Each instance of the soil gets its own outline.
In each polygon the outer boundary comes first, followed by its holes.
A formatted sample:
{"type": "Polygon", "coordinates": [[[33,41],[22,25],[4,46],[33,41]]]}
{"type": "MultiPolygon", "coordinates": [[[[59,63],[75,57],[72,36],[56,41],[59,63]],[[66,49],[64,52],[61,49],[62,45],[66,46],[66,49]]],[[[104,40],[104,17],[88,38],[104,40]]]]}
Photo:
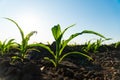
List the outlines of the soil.
{"type": "MultiPolygon", "coordinates": [[[[39,47],[35,47],[40,50],[40,52],[32,51],[28,53],[29,57],[29,60],[24,60],[23,62],[19,61],[17,61],[13,63],[11,63],[11,60],[10,55],[4,56],[5,57],[0,57],[0,80],[120,80],[120,47],[116,48],[115,49],[112,45],[106,46],[108,45],[105,45],[101,46],[97,53],[93,53],[93,52],[86,53],[94,59],[91,61],[87,60],[85,57],[78,55],[72,55],[68,57],[67,57],[61,62],[57,68],[56,68],[49,62],[43,59],[46,56],[51,57],[51,55],[44,49],[39,47]]],[[[73,46],[68,46],[65,48],[64,53],[71,51],[81,51],[81,46],[77,45],[73,46]]],[[[51,49],[55,50],[55,46],[54,45],[50,45],[51,49]]]]}

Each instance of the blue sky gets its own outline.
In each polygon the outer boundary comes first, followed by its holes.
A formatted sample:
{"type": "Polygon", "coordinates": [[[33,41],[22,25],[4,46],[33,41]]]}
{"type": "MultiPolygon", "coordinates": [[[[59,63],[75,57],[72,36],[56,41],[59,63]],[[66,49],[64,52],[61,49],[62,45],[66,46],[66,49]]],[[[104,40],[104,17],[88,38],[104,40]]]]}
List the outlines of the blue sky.
{"type": "MultiPolygon", "coordinates": [[[[55,25],[60,24],[62,29],[62,31],[66,27],[75,23],[76,25],[72,28],[68,30],[64,36],[64,39],[66,39],[73,33],[80,32],[83,30],[92,30],[100,33],[107,37],[113,38],[112,39],[112,40],[106,42],[110,43],[118,41],[120,41],[120,35],[119,37],[120,31],[120,0],[0,0],[0,40],[15,38],[18,43],[21,39],[20,34],[16,26],[12,23],[11,22],[4,19],[3,18],[3,17],[7,17],[12,19],[16,21],[18,23],[25,33],[26,34],[34,30],[38,32],[36,35],[32,36],[30,42],[41,42],[46,43],[47,41],[51,43],[53,41],[54,41],[51,31],[51,28],[55,25]]],[[[87,34],[77,37],[73,40],[70,42],[77,43],[83,43],[88,40],[96,38],[100,38],[93,35],[88,35],[87,34]]]]}

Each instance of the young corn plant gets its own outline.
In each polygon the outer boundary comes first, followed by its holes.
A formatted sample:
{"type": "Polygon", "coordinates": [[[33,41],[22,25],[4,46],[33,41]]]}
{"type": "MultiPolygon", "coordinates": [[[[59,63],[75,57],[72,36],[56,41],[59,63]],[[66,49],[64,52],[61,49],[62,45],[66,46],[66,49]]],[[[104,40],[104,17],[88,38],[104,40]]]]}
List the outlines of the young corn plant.
{"type": "Polygon", "coordinates": [[[115,48],[118,48],[116,47],[120,46],[120,42],[116,42],[115,44],[115,48]]]}
{"type": "MultiPolygon", "coordinates": [[[[95,53],[99,51],[97,50],[101,47],[99,46],[102,46],[102,43],[106,41],[111,40],[111,38],[107,38],[103,40],[101,37],[99,40],[98,38],[96,42],[94,42],[93,52],[95,53]]],[[[104,48],[106,48],[105,46],[104,48]]]]}
{"type": "Polygon", "coordinates": [[[6,41],[8,40],[2,41],[4,42],[0,41],[0,55],[2,56],[7,53],[8,53],[10,48],[15,42],[14,41],[13,43],[14,39],[9,39],[11,40],[6,41]]]}
{"type": "Polygon", "coordinates": [[[91,49],[92,45],[93,47],[93,42],[92,44],[90,39],[89,41],[85,43],[85,46],[81,49],[85,52],[88,53],[91,49]]]}
{"type": "Polygon", "coordinates": [[[33,34],[38,33],[35,31],[33,31],[28,34],[27,33],[26,37],[23,31],[17,23],[18,22],[16,22],[13,20],[9,18],[4,18],[14,23],[17,27],[18,28],[21,35],[22,40],[20,45],[18,42],[20,53],[18,55],[13,57],[13,58],[17,59],[18,58],[22,60],[26,58],[27,52],[28,51],[32,49],[28,49],[28,44],[29,46],[28,42],[30,38],[33,34]]]}
{"type": "MultiPolygon", "coordinates": [[[[93,52],[96,53],[98,52],[98,50],[102,44],[102,42],[106,41],[104,39],[103,41],[100,37],[100,39],[96,39],[98,40],[92,44],[94,45],[93,48],[93,52]]],[[[107,38],[106,40],[108,40],[107,38]]]]}
{"type": "Polygon", "coordinates": [[[96,39],[98,40],[94,42],[92,43],[91,44],[91,40],[85,43],[85,45],[87,46],[83,47],[83,50],[87,53],[91,52],[96,53],[97,53],[99,48],[100,48],[100,45],[101,47],[103,42],[111,39],[112,38],[107,38],[103,40],[101,37],[100,39],[96,39]]]}
{"type": "Polygon", "coordinates": [[[67,56],[71,55],[72,54],[76,54],[81,55],[86,57],[90,60],[91,60],[93,59],[89,56],[83,53],[75,51],[73,52],[64,53],[63,55],[63,51],[64,49],[71,40],[80,35],[88,33],[86,34],[94,34],[101,37],[106,39],[104,36],[96,32],[88,30],[85,30],[79,33],[72,34],[67,40],[62,40],[64,34],[67,30],[75,25],[75,24],[72,25],[66,28],[62,31],[61,32],[61,28],[59,24],[57,25],[56,25],[53,27],[52,27],[51,31],[52,29],[52,33],[56,43],[56,51],[55,52],[53,51],[47,46],[43,44],[35,44],[30,46],[38,46],[42,47],[46,49],[50,52],[53,57],[52,59],[48,57],[43,58],[51,62],[52,62],[55,67],[59,67],[58,66],[63,59],[67,56]]]}

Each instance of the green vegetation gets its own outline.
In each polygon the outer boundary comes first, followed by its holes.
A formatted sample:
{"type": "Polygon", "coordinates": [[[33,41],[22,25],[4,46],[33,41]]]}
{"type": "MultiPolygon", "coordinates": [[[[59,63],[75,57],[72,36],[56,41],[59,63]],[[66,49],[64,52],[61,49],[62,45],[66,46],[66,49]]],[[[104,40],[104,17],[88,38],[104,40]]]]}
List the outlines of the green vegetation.
{"type": "Polygon", "coordinates": [[[118,48],[116,47],[120,46],[120,42],[116,42],[115,44],[115,48],[118,48]]]}
{"type": "Polygon", "coordinates": [[[64,49],[71,40],[80,35],[88,33],[86,34],[93,34],[101,37],[105,39],[108,39],[106,38],[102,35],[96,32],[88,30],[85,30],[79,33],[72,34],[67,40],[62,40],[64,33],[70,28],[74,26],[74,24],[68,27],[62,31],[61,32],[61,28],[59,24],[57,25],[53,27],[52,27],[51,31],[52,29],[52,33],[56,43],[56,51],[54,52],[47,46],[43,44],[34,44],[30,46],[38,46],[42,47],[46,49],[51,53],[54,58],[55,59],[48,58],[50,57],[45,57],[45,59],[53,63],[53,64],[56,68],[64,58],[69,55],[74,54],[78,54],[86,57],[90,60],[91,60],[93,59],[89,56],[83,53],[74,51],[75,52],[70,52],[62,54],[64,49]]]}
{"type": "Polygon", "coordinates": [[[103,45],[101,44],[105,41],[110,40],[112,39],[110,38],[104,38],[104,41],[101,37],[100,39],[97,39],[97,41],[93,42],[92,43],[90,39],[89,41],[85,43],[85,47],[83,47],[83,51],[85,51],[87,53],[91,52],[96,53],[97,53],[99,48],[101,48],[99,47],[103,45]]]}
{"type": "Polygon", "coordinates": [[[0,41],[0,55],[2,55],[2,56],[7,53],[8,53],[10,48],[15,42],[14,41],[13,43],[14,39],[9,39],[11,40],[6,41],[8,40],[2,41],[4,42],[0,41]]]}
{"type": "Polygon", "coordinates": [[[13,57],[13,58],[17,59],[16,58],[24,59],[26,56],[28,50],[31,50],[29,49],[28,48],[28,42],[30,38],[33,34],[38,33],[35,31],[33,31],[28,34],[27,33],[26,37],[23,31],[17,23],[13,20],[9,18],[4,18],[12,22],[16,25],[20,32],[22,40],[20,45],[18,42],[20,53],[19,54],[13,57]]]}
{"type": "MultiPolygon", "coordinates": [[[[48,56],[44,57],[44,59],[49,61],[55,66],[53,67],[58,67],[58,65],[62,62],[64,58],[70,55],[74,54],[81,55],[85,57],[89,60],[93,60],[91,59],[93,58],[84,53],[89,53],[91,51],[95,53],[96,53],[104,41],[110,40],[110,38],[107,38],[102,35],[101,34],[94,31],[88,30],[84,30],[81,32],[75,33],[70,35],[68,39],[64,40],[63,37],[66,31],[70,28],[76,25],[74,24],[66,28],[65,28],[62,32],[61,27],[59,24],[54,26],[55,27],[52,27],[51,31],[53,35],[55,42],[55,51],[53,51],[50,47],[49,48],[50,44],[49,42],[48,45],[47,45],[40,43],[32,44],[28,44],[29,41],[31,37],[32,36],[36,33],[38,32],[34,31],[33,31],[26,35],[25,35],[23,31],[17,23],[13,20],[9,18],[4,18],[14,23],[18,29],[21,35],[21,39],[22,39],[21,43],[18,43],[14,42],[14,39],[10,39],[9,41],[6,40],[3,42],[0,41],[0,54],[3,55],[6,53],[8,53],[10,48],[13,44],[17,44],[17,47],[16,48],[20,51],[15,55],[11,57],[11,58],[15,60],[18,59],[22,60],[22,62],[25,58],[26,60],[27,53],[32,50],[34,50],[39,51],[30,47],[36,47],[38,46],[43,48],[49,51],[49,52],[52,56],[52,58],[48,56]],[[82,48],[83,52],[75,51],[64,53],[64,51],[63,51],[70,41],[74,39],[76,37],[80,35],[84,35],[82,34],[92,34],[100,37],[100,39],[98,39],[94,42],[91,42],[91,40],[85,43],[85,46],[82,48]]],[[[116,49],[120,43],[120,42],[119,42],[115,44],[116,49]]]]}
{"type": "Polygon", "coordinates": [[[14,24],[15,24],[15,26],[18,30],[21,36],[20,35],[21,41],[21,43],[17,43],[14,38],[8,39],[4,41],[0,40],[0,79],[7,79],[11,78],[11,80],[15,79],[16,80],[22,79],[23,80],[27,78],[29,80],[33,79],[40,80],[42,79],[49,80],[49,78],[56,80],[66,80],[64,79],[73,80],[73,79],[78,80],[84,79],[86,80],[90,79],[94,80],[99,79],[118,79],[119,77],[120,76],[116,75],[120,73],[115,71],[120,70],[119,64],[120,60],[119,61],[120,54],[119,56],[120,46],[120,41],[116,43],[110,44],[108,45],[103,42],[107,41],[112,39],[111,38],[107,38],[97,32],[89,30],[84,30],[80,32],[72,34],[69,35],[68,38],[63,39],[66,32],[71,28],[75,26],[75,24],[69,26],[62,30],[60,24],[56,25],[51,28],[51,32],[54,39],[53,43],[51,44],[48,42],[45,44],[41,42],[36,42],[32,44],[29,44],[29,41],[32,36],[36,33],[38,32],[34,31],[33,31],[25,35],[24,31],[21,28],[17,23],[17,22],[9,18],[4,18],[6,19],[14,24]],[[69,44],[71,40],[79,36],[83,35],[86,34],[90,34],[95,35],[100,38],[96,39],[93,39],[88,41],[84,44],[77,44],[76,42],[73,44],[69,44]],[[109,73],[109,71],[113,71],[111,73],[106,76],[106,73],[109,73]],[[116,74],[111,74],[114,73],[116,74]]]}

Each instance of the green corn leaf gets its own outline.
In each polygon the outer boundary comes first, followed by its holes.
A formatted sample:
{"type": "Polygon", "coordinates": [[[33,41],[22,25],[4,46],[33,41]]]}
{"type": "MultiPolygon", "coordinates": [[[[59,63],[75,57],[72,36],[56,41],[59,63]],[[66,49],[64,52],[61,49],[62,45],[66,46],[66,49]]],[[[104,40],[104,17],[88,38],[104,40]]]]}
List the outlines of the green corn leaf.
{"type": "Polygon", "coordinates": [[[62,52],[68,43],[69,42],[73,39],[79,35],[82,35],[79,33],[74,33],[76,34],[72,34],[68,39],[63,41],[62,47],[60,51],[60,56],[62,52]]]}
{"type": "Polygon", "coordinates": [[[11,47],[13,43],[14,44],[13,40],[14,42],[14,39],[10,39],[4,46],[5,47],[5,51],[9,51],[10,45],[11,47]]]}
{"type": "Polygon", "coordinates": [[[59,51],[61,47],[61,41],[64,34],[67,30],[75,25],[74,23],[73,25],[69,26],[65,29],[63,30],[65,31],[61,32],[57,40],[56,41],[57,46],[56,44],[57,47],[57,51],[59,51]]]}
{"type": "Polygon", "coordinates": [[[30,47],[39,46],[47,50],[55,57],[55,55],[53,51],[47,46],[43,44],[31,44],[29,45],[30,47]]]}
{"type": "Polygon", "coordinates": [[[24,50],[25,53],[26,48],[27,50],[28,42],[30,38],[33,34],[38,33],[35,31],[33,31],[31,32],[27,35],[26,36],[22,41],[21,49],[24,50]]]}
{"type": "Polygon", "coordinates": [[[33,34],[37,33],[37,31],[34,31],[30,32],[27,36],[26,34],[25,40],[28,41],[33,34]]]}
{"type": "Polygon", "coordinates": [[[0,47],[2,45],[2,41],[0,41],[0,47]]]}
{"type": "Polygon", "coordinates": [[[64,30],[62,33],[63,34],[70,28],[76,25],[74,24],[69,26],[65,29],[64,30]]]}
{"type": "Polygon", "coordinates": [[[9,18],[4,18],[14,23],[17,27],[18,28],[21,35],[22,40],[20,46],[20,54],[19,55],[24,58],[24,57],[26,54],[28,43],[29,40],[31,36],[35,33],[37,32],[35,31],[33,31],[29,33],[25,38],[25,36],[23,31],[17,23],[18,22],[16,22],[13,20],[9,18]]]}
{"type": "Polygon", "coordinates": [[[57,67],[57,65],[54,60],[49,58],[50,57],[44,57],[44,59],[49,61],[53,63],[52,64],[56,67],[57,67]]]}
{"type": "Polygon", "coordinates": [[[105,39],[107,39],[107,38],[100,34],[96,32],[88,30],[85,30],[80,33],[77,33],[73,34],[66,40],[64,42],[62,46],[62,49],[60,51],[60,56],[65,47],[68,43],[70,41],[79,35],[86,34],[86,33],[89,34],[94,34],[101,37],[105,39]]]}
{"type": "Polygon", "coordinates": [[[35,51],[40,52],[40,50],[33,48],[29,48],[31,49],[27,49],[26,53],[31,51],[35,51]]]}
{"type": "Polygon", "coordinates": [[[23,41],[24,37],[24,32],[23,31],[17,23],[18,22],[16,22],[13,20],[9,18],[4,18],[12,22],[16,25],[20,32],[22,39],[23,41]]]}
{"type": "Polygon", "coordinates": [[[79,52],[69,52],[65,54],[60,58],[59,63],[66,57],[69,55],[74,54],[82,55],[83,56],[88,58],[88,60],[93,60],[91,57],[83,53],[79,52]]]}
{"type": "Polygon", "coordinates": [[[62,31],[59,37],[59,40],[61,40],[64,34],[67,30],[75,25],[74,23],[73,25],[69,26],[66,28],[65,28],[63,32],[62,31]]]}
{"type": "Polygon", "coordinates": [[[87,30],[85,30],[80,33],[81,34],[87,34],[85,33],[90,34],[94,34],[102,38],[107,39],[109,39],[105,37],[101,34],[93,31],[87,30]]]}
{"type": "Polygon", "coordinates": [[[117,48],[120,44],[120,42],[116,42],[115,44],[115,48],[117,48]]]}
{"type": "Polygon", "coordinates": [[[70,28],[76,25],[74,24],[70,26],[69,26],[65,29],[64,30],[61,34],[60,36],[60,40],[61,39],[66,31],[70,28]]]}
{"type": "Polygon", "coordinates": [[[60,49],[61,45],[61,38],[60,37],[61,33],[61,29],[59,24],[57,25],[53,27],[52,27],[51,31],[52,29],[52,33],[54,38],[56,42],[56,53],[58,57],[59,54],[58,53],[60,49]]]}
{"type": "Polygon", "coordinates": [[[11,46],[9,45],[14,44],[13,40],[14,42],[14,39],[10,39],[7,43],[6,46],[11,46]]]}
{"type": "Polygon", "coordinates": [[[57,40],[61,34],[61,29],[59,24],[55,26],[52,28],[52,33],[54,37],[55,40],[57,40]]]}
{"type": "Polygon", "coordinates": [[[2,45],[5,47],[5,45],[7,40],[5,40],[2,45]]]}

